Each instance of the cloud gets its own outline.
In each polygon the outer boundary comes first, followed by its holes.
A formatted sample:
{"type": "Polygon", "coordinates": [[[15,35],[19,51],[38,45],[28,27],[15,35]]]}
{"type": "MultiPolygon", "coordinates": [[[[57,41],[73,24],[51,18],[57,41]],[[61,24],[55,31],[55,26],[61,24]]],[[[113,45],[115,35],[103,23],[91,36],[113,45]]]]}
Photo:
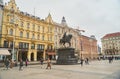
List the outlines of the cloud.
{"type": "MultiPolygon", "coordinates": [[[[35,6],[36,10],[35,14],[40,17],[43,18],[47,17],[48,13],[50,12],[53,18],[53,20],[60,23],[63,15],[64,16],[66,17],[66,20],[69,26],[74,27],[80,26],[81,29],[85,29],[87,31],[83,34],[90,36],[91,35],[95,35],[100,43],[100,38],[105,35],[105,34],[114,32],[118,32],[120,28],[120,0],[15,0],[19,8],[20,6],[20,10],[25,11],[26,11],[31,14],[35,13],[33,12],[33,10],[35,6]]],[[[5,1],[8,2],[8,0],[5,1]]]]}

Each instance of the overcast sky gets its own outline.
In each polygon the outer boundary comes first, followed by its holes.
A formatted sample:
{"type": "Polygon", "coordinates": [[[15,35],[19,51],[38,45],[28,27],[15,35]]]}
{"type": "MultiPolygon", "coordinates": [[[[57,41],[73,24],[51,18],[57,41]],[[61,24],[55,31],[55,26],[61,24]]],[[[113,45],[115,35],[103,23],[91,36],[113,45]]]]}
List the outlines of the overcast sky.
{"type": "MultiPolygon", "coordinates": [[[[116,32],[120,32],[120,0],[16,0],[16,3],[20,10],[26,12],[31,13],[29,14],[34,14],[34,7],[35,9],[35,15],[43,19],[47,17],[49,12],[51,15],[54,21],[60,23],[63,16],[65,16],[67,23],[70,27],[72,27],[77,28],[79,25],[79,28],[85,30],[85,31],[86,32],[81,34],[89,36],[91,35],[95,35],[98,41],[98,44],[100,44],[100,40],[105,34],[110,33],[116,32]]],[[[11,0],[9,0],[4,0],[4,2],[7,2],[11,0]]]]}

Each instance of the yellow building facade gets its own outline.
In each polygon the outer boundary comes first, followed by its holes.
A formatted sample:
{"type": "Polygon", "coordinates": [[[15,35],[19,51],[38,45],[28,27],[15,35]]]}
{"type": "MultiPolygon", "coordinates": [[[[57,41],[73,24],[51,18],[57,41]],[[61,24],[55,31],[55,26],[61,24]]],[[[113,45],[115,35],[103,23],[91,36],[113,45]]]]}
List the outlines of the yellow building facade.
{"type": "Polygon", "coordinates": [[[28,59],[30,61],[36,61],[41,59],[39,58],[47,58],[47,54],[46,51],[49,50],[53,50],[54,48],[54,27],[52,19],[50,13],[48,16],[45,20],[30,14],[20,11],[18,7],[16,5],[15,0],[10,0],[10,3],[9,1],[7,5],[6,3],[4,7],[2,31],[0,41],[0,47],[5,48],[6,48],[10,51],[12,56],[13,56],[15,60],[19,60],[21,57],[24,60],[28,59]]]}

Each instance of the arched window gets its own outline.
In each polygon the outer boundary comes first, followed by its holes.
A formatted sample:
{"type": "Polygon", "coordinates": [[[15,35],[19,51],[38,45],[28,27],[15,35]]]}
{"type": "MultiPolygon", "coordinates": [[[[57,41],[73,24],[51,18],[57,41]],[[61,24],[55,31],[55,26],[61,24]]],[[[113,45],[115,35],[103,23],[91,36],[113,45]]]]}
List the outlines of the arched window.
{"type": "Polygon", "coordinates": [[[21,30],[20,34],[20,37],[23,37],[23,32],[21,30]]]}
{"type": "Polygon", "coordinates": [[[9,34],[12,35],[13,35],[13,29],[10,29],[10,30],[9,34]]]}

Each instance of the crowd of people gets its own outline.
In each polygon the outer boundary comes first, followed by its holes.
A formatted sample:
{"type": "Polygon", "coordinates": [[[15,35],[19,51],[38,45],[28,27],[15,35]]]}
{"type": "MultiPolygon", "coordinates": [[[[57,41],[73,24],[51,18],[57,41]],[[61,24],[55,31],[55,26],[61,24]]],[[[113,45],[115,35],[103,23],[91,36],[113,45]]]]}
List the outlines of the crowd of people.
{"type": "MultiPolygon", "coordinates": [[[[27,58],[24,62],[21,58],[19,61],[20,62],[14,61],[11,59],[6,58],[5,60],[4,58],[4,68],[5,66],[6,70],[11,69],[14,67],[15,67],[19,66],[19,70],[23,70],[23,66],[27,67],[28,65],[28,60],[27,58]]],[[[48,58],[46,61],[47,64],[46,69],[51,69],[51,60],[48,58]]],[[[40,61],[41,69],[44,61],[44,59],[43,58],[40,58],[40,61]]]]}
{"type": "MultiPolygon", "coordinates": [[[[4,61],[4,65],[7,70],[10,68],[11,69],[16,66],[18,66],[18,65],[17,61],[15,61],[11,59],[6,58],[4,61]]],[[[23,61],[24,60],[20,59],[19,64],[19,70],[22,70],[23,68],[23,61]]],[[[28,63],[27,64],[27,59],[25,62],[26,67],[28,63]]]]}
{"type": "MultiPolygon", "coordinates": [[[[19,66],[19,70],[23,70],[23,66],[27,67],[28,65],[28,60],[27,58],[24,62],[22,59],[20,59],[18,64],[17,61],[14,61],[11,59],[6,58],[4,61],[4,65],[7,70],[10,68],[12,69],[14,66],[19,66]]],[[[88,58],[84,58],[86,59],[80,59],[80,65],[83,66],[83,64],[88,65],[89,65],[90,61],[90,59],[88,58]]],[[[46,65],[46,69],[51,69],[51,62],[50,58],[47,58],[46,62],[47,64],[46,65]]],[[[111,63],[112,63],[115,58],[116,57],[111,56],[109,57],[107,57],[108,62],[111,63]]],[[[41,68],[43,67],[44,59],[42,58],[40,58],[40,62],[41,68]]],[[[101,59],[99,58],[98,60],[101,60],[102,58],[101,59]]]]}

